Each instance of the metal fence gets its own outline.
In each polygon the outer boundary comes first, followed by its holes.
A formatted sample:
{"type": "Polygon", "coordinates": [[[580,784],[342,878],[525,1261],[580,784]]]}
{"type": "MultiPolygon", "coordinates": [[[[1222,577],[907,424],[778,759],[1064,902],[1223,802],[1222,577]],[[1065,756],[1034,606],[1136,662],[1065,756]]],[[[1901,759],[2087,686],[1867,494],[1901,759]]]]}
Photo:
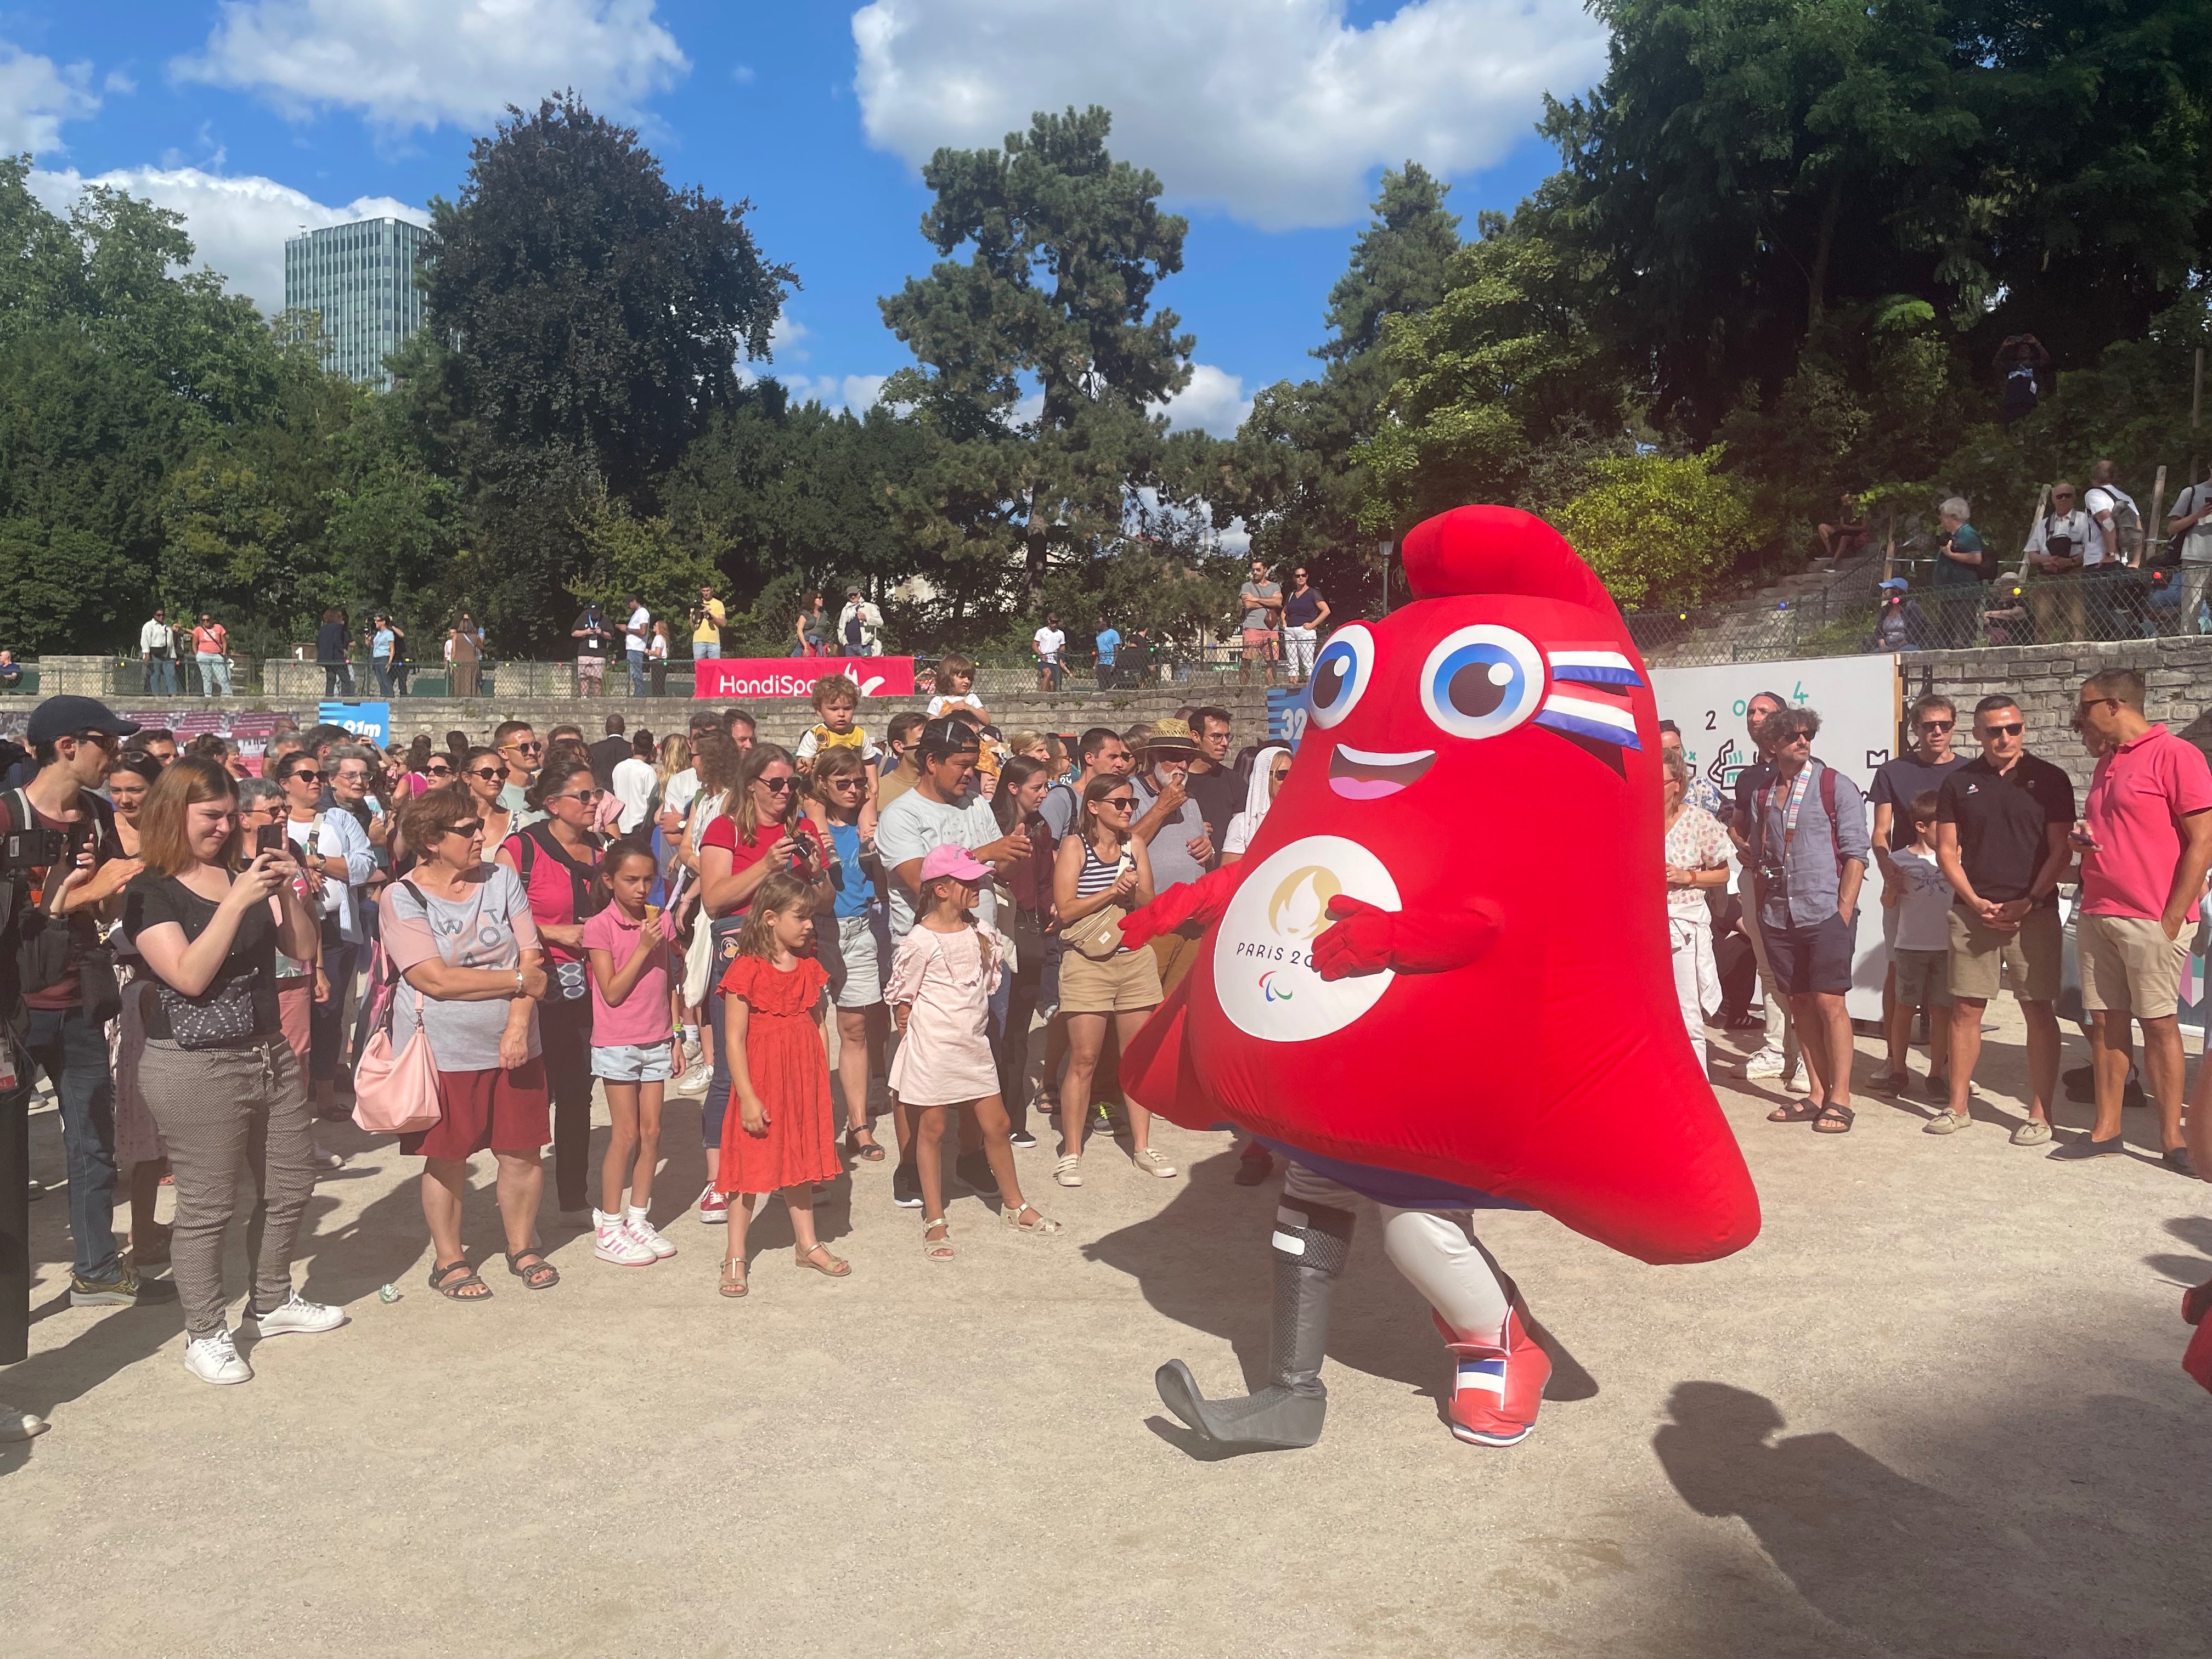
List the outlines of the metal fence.
{"type": "Polygon", "coordinates": [[[1843,579],[1800,599],[1664,612],[1629,612],[1626,620],[1642,654],[1655,665],[1691,665],[1743,660],[1804,659],[1882,651],[1912,651],[2145,639],[2212,633],[2212,609],[2206,601],[2212,566],[2164,565],[2051,576],[2008,573],[1991,580],[1936,585],[1911,576],[1902,596],[1885,595],[1872,580],[1843,579]]]}

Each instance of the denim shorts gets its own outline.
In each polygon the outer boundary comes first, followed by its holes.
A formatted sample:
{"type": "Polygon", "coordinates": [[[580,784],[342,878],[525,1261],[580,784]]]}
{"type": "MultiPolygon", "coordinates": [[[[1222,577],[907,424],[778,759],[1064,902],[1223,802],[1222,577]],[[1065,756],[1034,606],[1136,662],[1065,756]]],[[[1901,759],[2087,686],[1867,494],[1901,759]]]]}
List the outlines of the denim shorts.
{"type": "Polygon", "coordinates": [[[609,1081],[639,1082],[666,1081],[673,1076],[672,1039],[647,1045],[594,1046],[591,1050],[592,1076],[609,1081]]]}

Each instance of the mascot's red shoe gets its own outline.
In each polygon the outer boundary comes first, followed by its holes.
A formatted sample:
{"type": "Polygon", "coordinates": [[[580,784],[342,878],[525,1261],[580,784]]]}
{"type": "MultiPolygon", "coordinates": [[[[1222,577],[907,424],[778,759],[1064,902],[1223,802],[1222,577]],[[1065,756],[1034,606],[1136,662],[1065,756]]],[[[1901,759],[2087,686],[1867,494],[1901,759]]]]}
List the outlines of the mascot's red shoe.
{"type": "Polygon", "coordinates": [[[1457,1438],[1475,1444],[1504,1448],[1518,1443],[1532,1431],[1552,1370],[1551,1359],[1524,1330],[1517,1310],[1509,1309],[1503,1331],[1485,1336],[1455,1332],[1436,1313],[1431,1316],[1454,1358],[1454,1389],[1448,1409],[1452,1432],[1457,1438]]]}

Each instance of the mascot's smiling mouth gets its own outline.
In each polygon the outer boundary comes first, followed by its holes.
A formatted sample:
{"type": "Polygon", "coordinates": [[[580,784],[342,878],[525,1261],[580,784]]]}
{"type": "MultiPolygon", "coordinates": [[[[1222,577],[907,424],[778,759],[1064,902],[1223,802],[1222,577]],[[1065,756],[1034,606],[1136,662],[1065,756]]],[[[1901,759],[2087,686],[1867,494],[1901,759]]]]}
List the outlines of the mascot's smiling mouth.
{"type": "Polygon", "coordinates": [[[1436,750],[1396,752],[1366,751],[1340,744],[1331,754],[1328,785],[1336,794],[1352,800],[1375,800],[1395,794],[1418,781],[1435,761],[1436,750]]]}

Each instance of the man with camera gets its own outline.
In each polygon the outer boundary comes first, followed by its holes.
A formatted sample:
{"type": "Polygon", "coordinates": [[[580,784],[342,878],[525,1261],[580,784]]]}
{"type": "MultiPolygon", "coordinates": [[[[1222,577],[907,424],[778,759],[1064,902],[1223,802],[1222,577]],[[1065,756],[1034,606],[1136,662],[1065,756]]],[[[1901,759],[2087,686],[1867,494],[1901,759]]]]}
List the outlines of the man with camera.
{"type": "MultiPolygon", "coordinates": [[[[0,1048],[0,1364],[19,1361],[27,1354],[29,1262],[27,1243],[28,1114],[32,1066],[46,1073],[59,1100],[74,1255],[70,1305],[130,1305],[174,1293],[163,1283],[141,1280],[119,1258],[112,1223],[118,1173],[114,1156],[113,1099],[105,1024],[120,1006],[111,960],[101,945],[98,924],[141,866],[122,854],[108,804],[94,793],[111,770],[119,739],[139,730],[94,698],[66,695],[48,699],[33,712],[27,735],[39,771],[26,787],[5,793],[0,854],[0,1002],[9,1039],[0,1048]]],[[[0,1439],[26,1437],[45,1425],[29,1414],[0,1407],[0,1439]]]]}
{"type": "Polygon", "coordinates": [[[2064,582],[2033,582],[2027,590],[2038,635],[2045,641],[2077,641],[2092,637],[2086,625],[2082,579],[2086,574],[2100,570],[2107,560],[2101,526],[2077,503],[2076,489],[2063,479],[2051,486],[2047,509],[2032,530],[2024,550],[2028,566],[2041,578],[2069,578],[2064,582]]]}
{"type": "Polygon", "coordinates": [[[692,625],[692,653],[695,660],[720,658],[722,649],[722,630],[726,620],[726,607],[715,596],[712,586],[702,584],[699,600],[690,611],[689,618],[692,625]]]}

